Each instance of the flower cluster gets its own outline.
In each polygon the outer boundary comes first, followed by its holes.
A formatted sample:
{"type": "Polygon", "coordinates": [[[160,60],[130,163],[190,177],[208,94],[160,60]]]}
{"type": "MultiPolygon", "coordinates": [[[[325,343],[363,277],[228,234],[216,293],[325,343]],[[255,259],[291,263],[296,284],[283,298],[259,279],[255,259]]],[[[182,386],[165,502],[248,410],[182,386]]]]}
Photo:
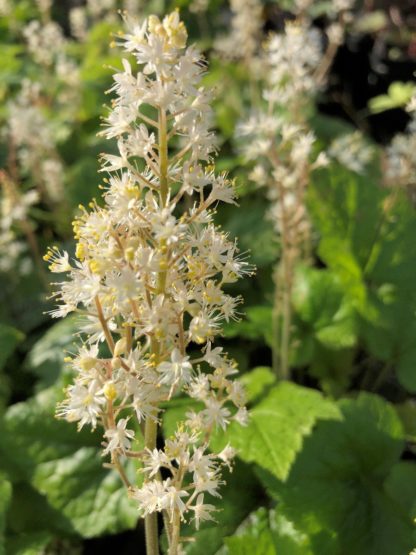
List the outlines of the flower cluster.
{"type": "Polygon", "coordinates": [[[43,25],[40,20],[32,19],[23,30],[23,35],[27,42],[28,49],[34,60],[37,63],[51,66],[56,55],[62,50],[65,40],[61,27],[55,21],[49,21],[43,25]]]}
{"type": "Polygon", "coordinates": [[[244,60],[247,65],[251,65],[256,59],[259,53],[260,41],[262,35],[263,19],[263,9],[262,2],[258,0],[230,0],[230,6],[232,14],[231,25],[231,30],[228,35],[218,38],[216,42],[216,48],[219,53],[228,58],[234,59],[238,58],[244,60]]]}
{"type": "Polygon", "coordinates": [[[132,497],[136,499],[143,516],[158,511],[167,512],[174,543],[180,519],[194,518],[196,523],[211,517],[212,507],[204,503],[204,494],[216,495],[221,482],[219,467],[229,461],[230,449],[215,456],[206,452],[211,431],[217,426],[225,428],[231,420],[244,424],[247,419],[242,388],[231,378],[236,372],[235,363],[218,347],[212,346],[223,322],[236,317],[239,300],[225,292],[225,287],[250,271],[233,241],[213,223],[214,208],[219,201],[235,203],[233,185],[224,174],[216,175],[211,164],[216,148],[211,122],[210,93],[200,84],[206,65],[195,48],[186,46],[187,32],[176,11],[160,21],[155,15],[140,24],[126,16],[127,32],[120,40],[127,54],[132,54],[140,70],[136,72],[128,59],[122,59],[123,70],[114,75],[114,85],[110,90],[116,97],[102,133],[107,138],[116,138],[119,154],[102,154],[102,171],[110,174],[103,187],[104,207],[93,201],[89,212],[85,208],[73,224],[77,242],[75,262],[71,262],[68,254],[52,247],[46,256],[52,272],[68,272],[55,295],[60,305],[51,315],[61,317],[75,311],[84,315],[85,323],[81,330],[86,336],[85,342],[71,361],[76,377],[59,409],[59,415],[80,425],[104,426],[104,454],[110,454],[113,464],[120,469],[120,457],[142,457],[144,464],[145,483],[141,488],[131,487],[132,497]],[[200,409],[190,410],[174,437],[167,440],[164,449],[156,449],[156,426],[159,420],[160,405],[181,392],[188,395],[200,409]],[[145,452],[134,452],[135,427],[131,419],[145,424],[145,452]],[[171,476],[162,480],[160,469],[171,476]],[[107,353],[100,347],[104,341],[107,353]]]}
{"type": "Polygon", "coordinates": [[[407,192],[411,200],[416,204],[416,95],[409,103],[406,110],[411,114],[411,118],[405,133],[400,133],[395,136],[387,149],[386,164],[386,182],[388,186],[402,188],[407,192]]]}
{"type": "Polygon", "coordinates": [[[364,172],[369,163],[373,160],[374,154],[374,149],[364,141],[363,134],[359,131],[355,131],[350,133],[342,135],[334,139],[328,149],[328,156],[336,160],[348,169],[360,174],[364,172]]]}
{"type": "Polygon", "coordinates": [[[117,12],[117,8],[127,11],[131,15],[138,15],[142,9],[144,4],[143,0],[125,0],[121,3],[116,0],[88,0],[84,5],[77,5],[71,8],[69,12],[69,21],[72,36],[81,41],[83,41],[87,38],[89,29],[91,24],[104,21],[115,23],[117,12]]]}
{"type": "Polygon", "coordinates": [[[63,193],[63,184],[62,180],[63,166],[56,149],[56,135],[54,127],[42,109],[42,92],[39,84],[28,80],[24,80],[19,94],[8,105],[9,114],[7,131],[10,143],[16,151],[17,160],[23,173],[36,176],[38,188],[48,200],[54,201],[61,200],[63,193]]]}
{"type": "Polygon", "coordinates": [[[38,267],[41,278],[43,271],[35,234],[36,224],[29,216],[28,208],[35,203],[41,202],[55,210],[58,204],[64,207],[64,164],[57,147],[69,132],[70,126],[76,116],[80,98],[80,73],[75,60],[69,53],[70,44],[59,24],[50,19],[51,0],[38,0],[39,19],[34,19],[25,25],[16,21],[16,30],[20,30],[26,44],[28,76],[22,79],[18,88],[6,103],[5,122],[1,132],[7,147],[7,159],[1,177],[2,188],[0,197],[1,211],[0,216],[1,244],[10,250],[10,257],[3,256],[0,265],[1,271],[6,271],[12,267],[18,268],[18,274],[25,273],[30,269],[30,259],[22,257],[28,246],[38,267]]]}
{"type": "Polygon", "coordinates": [[[308,223],[303,199],[306,186],[309,180],[310,171],[326,163],[326,156],[321,154],[313,159],[313,148],[316,138],[305,123],[302,111],[310,95],[318,89],[319,85],[315,79],[316,71],[322,58],[321,37],[316,29],[305,29],[298,22],[286,24],[285,33],[272,35],[266,49],[267,79],[264,95],[267,105],[266,110],[257,110],[252,113],[249,119],[238,126],[237,132],[245,158],[249,161],[257,161],[250,175],[251,179],[259,185],[267,187],[267,194],[271,201],[270,216],[278,233],[284,235],[286,248],[291,251],[291,257],[297,257],[300,245],[308,232],[308,223]]]}
{"type": "Polygon", "coordinates": [[[237,126],[236,135],[245,159],[253,167],[249,178],[258,185],[266,188],[266,193],[270,202],[269,215],[280,241],[281,253],[275,276],[276,286],[273,316],[275,344],[273,348],[273,369],[283,377],[288,377],[288,365],[291,322],[291,291],[293,283],[295,264],[300,259],[308,260],[311,244],[310,225],[305,202],[305,194],[312,171],[327,164],[329,159],[324,152],[317,152],[315,136],[308,123],[308,110],[312,99],[323,84],[328,61],[333,55],[333,45],[330,41],[325,52],[323,48],[323,34],[309,23],[308,17],[299,17],[286,24],[283,32],[271,34],[265,46],[262,61],[263,70],[257,80],[262,90],[264,103],[253,106],[249,118],[237,126]]]}
{"type": "Polygon", "coordinates": [[[224,465],[229,465],[236,452],[228,445],[218,454],[207,453],[207,445],[200,442],[198,434],[184,430],[179,429],[172,438],[167,439],[164,450],[156,449],[146,451],[143,458],[143,471],[151,478],[159,475],[162,468],[170,475],[166,480],[156,479],[146,481],[142,488],[135,490],[132,495],[143,509],[144,515],[159,511],[165,511],[169,514],[177,513],[180,519],[184,519],[187,512],[198,530],[201,521],[214,520],[213,514],[217,511],[214,505],[204,503],[206,493],[219,498],[218,487],[224,483],[221,479],[220,468],[224,465]],[[190,478],[185,482],[186,474],[190,478]]]}
{"type": "Polygon", "coordinates": [[[31,232],[28,215],[30,207],[38,201],[38,193],[34,190],[30,190],[24,193],[17,190],[13,181],[3,169],[0,173],[0,184],[2,193],[0,197],[0,272],[5,272],[16,271],[22,275],[28,274],[32,269],[32,265],[30,259],[24,256],[27,250],[25,243],[21,238],[22,234],[28,236],[31,232]]]}
{"type": "Polygon", "coordinates": [[[284,33],[276,33],[271,36],[267,47],[269,88],[266,92],[266,99],[274,103],[284,103],[289,102],[294,108],[294,99],[298,102],[302,101],[308,93],[315,93],[319,85],[316,71],[322,59],[322,37],[319,30],[297,20],[293,22],[287,22],[284,33]]]}

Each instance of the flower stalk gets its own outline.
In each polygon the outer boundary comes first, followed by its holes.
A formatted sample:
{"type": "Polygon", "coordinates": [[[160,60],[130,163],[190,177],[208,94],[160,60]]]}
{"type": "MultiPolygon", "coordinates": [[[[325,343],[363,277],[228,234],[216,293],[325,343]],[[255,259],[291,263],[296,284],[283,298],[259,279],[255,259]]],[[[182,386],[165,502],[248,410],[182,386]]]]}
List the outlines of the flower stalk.
{"type": "Polygon", "coordinates": [[[141,24],[126,17],[127,33],[119,39],[127,54],[133,56],[138,67],[137,73],[128,59],[123,59],[123,70],[115,75],[112,90],[117,95],[102,134],[109,139],[117,138],[119,155],[102,154],[102,171],[110,173],[104,184],[104,208],[94,201],[75,221],[76,259],[72,264],[68,254],[52,248],[46,256],[52,271],[70,275],[54,295],[60,304],[51,314],[58,318],[75,311],[85,319],[80,328],[84,343],[70,362],[75,372],[74,384],[67,389],[67,397],[58,409],[58,415],[79,425],[103,426],[103,456],[109,456],[145,521],[147,555],[158,555],[158,513],[162,513],[169,542],[169,555],[179,555],[182,523],[192,521],[198,529],[202,521],[213,519],[214,506],[205,502],[206,495],[219,496],[222,466],[230,464],[235,451],[229,446],[219,453],[209,452],[210,435],[217,426],[223,429],[233,420],[244,425],[247,420],[244,392],[239,382],[232,380],[237,366],[221,348],[212,346],[223,322],[236,317],[236,309],[241,300],[226,293],[227,284],[252,271],[239,254],[237,247],[213,222],[214,208],[221,201],[235,204],[233,185],[224,174],[215,175],[212,163],[216,148],[211,127],[210,94],[200,84],[206,65],[195,48],[186,46],[187,32],[176,11],[161,20],[153,15],[141,24]],[[177,395],[188,395],[190,408],[172,436],[165,438],[161,449],[157,442],[162,407],[177,395]],[[135,484],[128,462],[133,460],[141,462],[142,484],[135,484]],[[132,449],[140,428],[144,430],[144,448],[142,452],[132,449]],[[107,343],[109,356],[104,355],[99,345],[107,343]],[[146,118],[142,117],[141,106],[146,106],[146,118]],[[136,419],[139,426],[128,425],[136,419]]]}

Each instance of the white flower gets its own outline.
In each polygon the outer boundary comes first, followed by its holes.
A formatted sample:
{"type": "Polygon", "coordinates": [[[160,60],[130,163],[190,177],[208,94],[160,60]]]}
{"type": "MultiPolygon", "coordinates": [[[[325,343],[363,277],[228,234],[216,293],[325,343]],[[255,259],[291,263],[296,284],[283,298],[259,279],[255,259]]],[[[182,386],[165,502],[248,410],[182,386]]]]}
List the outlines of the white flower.
{"type": "Polygon", "coordinates": [[[102,406],[106,401],[104,396],[100,389],[99,385],[95,381],[87,385],[76,384],[69,387],[67,392],[68,398],[58,408],[57,415],[65,418],[71,422],[79,421],[78,429],[82,429],[85,424],[90,424],[94,430],[97,425],[98,419],[102,413],[102,406]]]}
{"type": "Polygon", "coordinates": [[[152,450],[146,449],[146,452],[141,471],[147,474],[151,478],[157,474],[162,466],[169,467],[170,461],[169,457],[162,451],[155,448],[152,450]]]}
{"type": "Polygon", "coordinates": [[[171,360],[162,363],[156,368],[161,375],[160,383],[171,386],[178,384],[188,384],[192,375],[192,365],[190,364],[188,356],[182,356],[179,349],[175,348],[171,354],[171,360]]]}
{"type": "Polygon", "coordinates": [[[204,504],[204,494],[202,493],[197,496],[195,505],[190,507],[194,512],[194,518],[197,531],[198,530],[201,522],[207,521],[211,521],[216,520],[210,514],[218,510],[213,505],[209,504],[204,504]]]}
{"type": "Polygon", "coordinates": [[[117,423],[116,428],[107,429],[104,435],[108,442],[107,446],[103,452],[103,456],[114,451],[117,449],[121,449],[123,452],[129,449],[131,444],[131,440],[133,439],[135,434],[133,430],[126,428],[128,420],[127,418],[125,419],[120,419],[117,423]]]}
{"type": "Polygon", "coordinates": [[[71,270],[72,268],[69,262],[69,254],[65,251],[61,254],[58,248],[48,249],[48,253],[44,256],[44,260],[48,262],[50,271],[56,273],[67,272],[71,270]]]}
{"type": "Polygon", "coordinates": [[[186,506],[182,499],[184,497],[190,496],[188,492],[184,490],[177,489],[174,485],[170,485],[171,481],[169,479],[164,481],[166,491],[160,506],[162,509],[166,509],[173,515],[176,510],[178,510],[181,516],[182,516],[186,509],[186,506]]]}
{"type": "Polygon", "coordinates": [[[164,503],[165,488],[163,483],[157,480],[153,480],[144,484],[141,488],[134,491],[131,495],[139,504],[139,508],[142,512],[144,516],[153,512],[162,510],[164,503]]]}
{"type": "Polygon", "coordinates": [[[249,417],[247,409],[245,407],[241,407],[234,416],[233,419],[241,425],[244,426],[248,425],[249,417]]]}
{"type": "Polygon", "coordinates": [[[224,447],[224,449],[216,456],[221,460],[231,469],[231,464],[236,454],[236,450],[228,444],[224,447]]]}
{"type": "Polygon", "coordinates": [[[211,426],[215,425],[225,429],[229,422],[230,412],[228,408],[224,407],[222,402],[214,398],[209,398],[206,403],[206,409],[202,410],[202,415],[204,416],[207,426],[211,426]]]}

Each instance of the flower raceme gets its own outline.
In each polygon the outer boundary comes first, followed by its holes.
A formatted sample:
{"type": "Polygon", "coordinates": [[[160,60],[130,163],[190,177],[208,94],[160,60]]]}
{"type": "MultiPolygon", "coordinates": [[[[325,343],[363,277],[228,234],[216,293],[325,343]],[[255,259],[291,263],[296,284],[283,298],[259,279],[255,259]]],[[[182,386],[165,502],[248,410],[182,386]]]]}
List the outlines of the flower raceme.
{"type": "Polygon", "coordinates": [[[59,303],[52,316],[63,317],[72,312],[78,312],[85,321],[80,327],[84,342],[70,362],[75,372],[75,381],[67,390],[67,399],[59,406],[58,415],[81,426],[104,427],[104,455],[109,454],[144,516],[160,511],[165,512],[171,554],[178,552],[180,520],[193,520],[198,528],[201,521],[212,519],[213,506],[203,501],[206,494],[218,496],[222,465],[229,464],[234,451],[228,446],[219,455],[206,452],[211,432],[217,425],[224,429],[233,420],[245,425],[247,419],[244,391],[231,377],[237,372],[235,363],[213,341],[221,331],[222,322],[234,318],[240,300],[224,292],[224,286],[251,272],[250,267],[238,253],[237,245],[213,223],[214,210],[219,201],[235,204],[233,185],[224,175],[216,175],[211,161],[216,149],[211,123],[210,93],[200,84],[206,66],[196,48],[186,46],[187,32],[176,11],[161,20],[152,15],[141,25],[126,17],[127,33],[118,38],[127,54],[132,54],[139,69],[135,70],[127,58],[122,60],[123,70],[114,75],[114,84],[110,91],[116,95],[102,135],[117,139],[118,155],[102,154],[102,171],[109,174],[103,187],[104,207],[95,201],[75,221],[76,261],[54,247],[46,255],[51,271],[67,273],[68,279],[60,283],[54,296],[59,303]],[[173,436],[166,439],[163,450],[156,448],[156,434],[161,405],[180,393],[188,395],[201,409],[189,410],[173,436]],[[128,479],[122,464],[127,457],[142,458],[144,479],[143,487],[135,487],[128,479]],[[145,427],[145,450],[134,452],[135,420],[145,427]]]}

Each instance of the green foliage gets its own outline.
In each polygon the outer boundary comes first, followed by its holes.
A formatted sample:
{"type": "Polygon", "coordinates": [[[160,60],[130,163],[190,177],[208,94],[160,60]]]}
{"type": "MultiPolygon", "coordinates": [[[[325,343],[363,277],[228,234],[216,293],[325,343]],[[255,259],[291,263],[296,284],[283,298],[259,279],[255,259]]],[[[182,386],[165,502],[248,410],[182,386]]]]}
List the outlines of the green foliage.
{"type": "Polygon", "coordinates": [[[337,275],[329,270],[319,270],[311,268],[299,267],[296,275],[293,293],[293,305],[295,312],[295,327],[292,343],[293,350],[292,357],[294,366],[304,366],[309,365],[309,370],[312,375],[320,380],[321,385],[324,390],[334,395],[339,395],[348,387],[352,371],[351,362],[351,355],[358,341],[357,319],[353,304],[350,299],[344,292],[337,275]]]}
{"type": "Polygon", "coordinates": [[[410,82],[399,82],[397,81],[390,84],[386,95],[380,95],[371,99],[369,105],[371,112],[376,114],[392,109],[405,107],[415,93],[416,87],[414,83],[410,82]]]}
{"type": "Polygon", "coordinates": [[[32,534],[25,534],[21,536],[12,538],[7,541],[7,547],[9,555],[39,555],[39,553],[43,553],[45,548],[47,547],[53,537],[46,532],[35,532],[32,534]]]}
{"type": "Polygon", "coordinates": [[[35,343],[28,355],[26,362],[26,367],[38,377],[37,387],[48,387],[54,384],[64,369],[64,360],[71,348],[74,342],[74,335],[78,330],[78,317],[70,317],[55,324],[35,343]]]}
{"type": "Polygon", "coordinates": [[[293,524],[282,514],[274,510],[268,511],[264,508],[260,508],[246,519],[233,537],[226,538],[227,555],[313,555],[310,549],[309,538],[294,528],[293,524]]]}
{"type": "Polygon", "coordinates": [[[0,324],[0,370],[3,368],[8,358],[13,352],[17,346],[24,338],[24,334],[18,330],[8,325],[0,324]]]}
{"type": "Polygon", "coordinates": [[[397,555],[408,552],[413,546],[415,539],[415,529],[412,521],[416,491],[414,466],[398,462],[404,446],[402,428],[393,408],[376,396],[362,393],[357,400],[344,400],[339,403],[342,419],[319,422],[313,433],[305,440],[303,449],[293,466],[286,482],[277,487],[283,513],[289,517],[297,527],[310,537],[314,552],[331,555],[348,552],[366,555],[385,554],[397,555]],[[403,487],[405,480],[409,491],[403,497],[403,487]]]}
{"type": "Polygon", "coordinates": [[[241,337],[246,339],[253,340],[261,338],[271,347],[273,339],[272,324],[272,311],[270,306],[253,306],[246,309],[243,321],[229,322],[225,327],[225,336],[228,338],[241,337]]]}
{"type": "MultiPolygon", "coordinates": [[[[53,415],[60,393],[58,388],[50,388],[43,391],[29,401],[12,406],[6,413],[2,431],[1,458],[1,465],[13,481],[18,483],[30,484],[32,493],[22,499],[22,508],[19,508],[18,517],[22,520],[26,503],[30,502],[30,510],[39,505],[39,510],[49,515],[48,522],[44,522],[45,529],[59,530],[71,535],[78,534],[84,537],[92,537],[108,533],[113,533],[134,527],[138,517],[136,508],[126,495],[125,488],[116,472],[104,468],[99,446],[99,436],[88,431],[77,432],[75,428],[66,422],[54,419],[53,415]]],[[[136,479],[134,468],[130,466],[130,475],[132,480],[136,479]]]]}
{"type": "Polygon", "coordinates": [[[259,400],[263,394],[269,390],[272,385],[274,385],[276,378],[269,367],[257,367],[242,376],[241,381],[245,389],[248,403],[252,403],[259,400]]]}
{"type": "Polygon", "coordinates": [[[267,207],[267,203],[261,198],[251,195],[246,195],[240,199],[238,211],[234,207],[225,206],[221,211],[221,215],[220,222],[224,221],[224,228],[231,233],[231,236],[239,238],[239,244],[241,251],[250,251],[250,262],[260,268],[268,265],[276,260],[277,252],[277,243],[271,223],[265,217],[267,207]]]}
{"type": "MultiPolygon", "coordinates": [[[[342,349],[352,347],[356,344],[355,315],[353,308],[348,298],[344,295],[337,276],[325,270],[318,270],[310,268],[299,268],[293,293],[293,304],[297,315],[304,326],[309,328],[310,340],[314,340],[329,349],[342,349]]],[[[308,338],[302,341],[302,347],[307,349],[305,342],[308,338]]]]}
{"type": "Polygon", "coordinates": [[[0,474],[0,555],[6,555],[5,546],[5,540],[6,516],[12,493],[12,488],[11,484],[7,479],[4,474],[0,474]]]}
{"type": "Polygon", "coordinates": [[[249,521],[244,528],[242,533],[226,539],[227,551],[229,555],[275,555],[276,552],[274,546],[273,537],[268,525],[267,512],[261,509],[249,517],[249,521]]]}
{"type": "Polygon", "coordinates": [[[247,462],[254,462],[266,469],[282,480],[286,478],[295,459],[302,446],[303,438],[310,433],[317,419],[322,418],[336,418],[338,412],[335,406],[327,400],[318,392],[289,383],[281,383],[270,390],[267,396],[250,411],[250,421],[247,427],[231,424],[225,436],[215,438],[216,442],[230,442],[238,451],[240,458],[247,462]]]}
{"type": "Polygon", "coordinates": [[[412,238],[416,232],[416,222],[413,209],[406,198],[397,193],[390,196],[373,182],[345,171],[339,167],[331,170],[320,172],[310,192],[310,209],[317,227],[321,235],[318,250],[319,255],[339,282],[346,297],[342,302],[356,310],[359,323],[359,339],[364,342],[371,355],[380,360],[396,371],[401,385],[412,392],[416,390],[416,340],[415,329],[416,299],[413,288],[413,278],[416,268],[416,247],[412,238]]]}

